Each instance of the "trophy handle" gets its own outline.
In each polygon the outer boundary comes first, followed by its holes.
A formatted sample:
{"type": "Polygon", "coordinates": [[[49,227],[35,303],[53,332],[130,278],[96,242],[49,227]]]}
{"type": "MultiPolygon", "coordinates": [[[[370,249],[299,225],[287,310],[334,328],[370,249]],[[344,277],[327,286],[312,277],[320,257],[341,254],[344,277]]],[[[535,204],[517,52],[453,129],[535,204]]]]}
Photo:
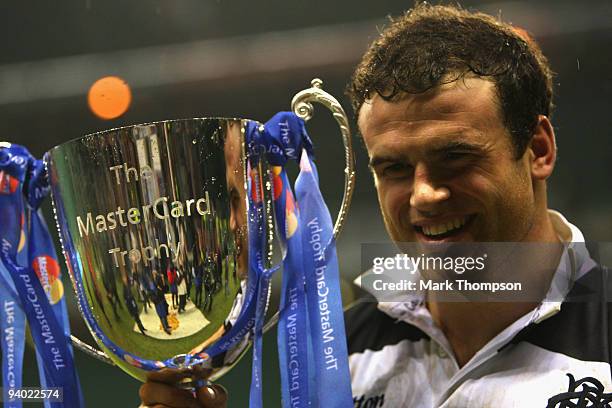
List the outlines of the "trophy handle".
{"type": "Polygon", "coordinates": [[[312,118],[314,109],[311,102],[317,102],[323,105],[330,110],[339,126],[342,137],[345,153],[345,178],[343,200],[334,227],[333,235],[336,239],[343,226],[351,200],[354,188],[355,181],[354,156],[351,141],[351,135],[347,116],[344,110],[336,98],[322,89],[323,80],[316,78],[311,81],[312,87],[299,92],[292,98],[291,107],[293,112],[305,121],[307,121],[312,118]]]}
{"type": "MultiPolygon", "coordinates": [[[[111,365],[115,365],[114,363],[104,352],[100,351],[72,335],[70,337],[73,345],[85,353],[95,358],[111,365]]],[[[0,141],[0,149],[9,148],[13,145],[9,142],[4,141],[0,141]]]]}
{"type": "MultiPolygon", "coordinates": [[[[341,105],[336,98],[322,89],[323,82],[320,78],[316,78],[311,81],[312,87],[298,92],[293,98],[291,104],[292,111],[306,122],[313,117],[314,108],[311,102],[317,102],[323,105],[330,110],[339,126],[343,142],[345,153],[345,179],[343,199],[334,227],[333,235],[335,239],[343,227],[354,189],[355,180],[354,157],[351,140],[351,135],[347,116],[341,105]]],[[[264,333],[273,327],[279,320],[279,312],[277,311],[263,327],[264,333]]]]}

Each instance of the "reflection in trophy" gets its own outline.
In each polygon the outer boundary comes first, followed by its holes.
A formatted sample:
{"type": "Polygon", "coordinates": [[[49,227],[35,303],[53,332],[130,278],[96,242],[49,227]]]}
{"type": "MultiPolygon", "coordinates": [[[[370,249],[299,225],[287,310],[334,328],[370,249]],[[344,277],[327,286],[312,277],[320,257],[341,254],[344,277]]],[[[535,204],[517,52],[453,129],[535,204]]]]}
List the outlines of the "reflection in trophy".
{"type": "MultiPolygon", "coordinates": [[[[64,252],[82,315],[104,354],[75,339],[75,344],[96,357],[113,362],[137,379],[145,380],[148,371],[169,367],[177,368],[199,366],[212,370],[211,380],[217,378],[238,361],[250,345],[250,334],[244,335],[229,348],[215,354],[208,354],[208,350],[228,333],[243,311],[249,279],[249,209],[253,202],[246,184],[269,185],[271,172],[264,151],[246,150],[245,129],[250,121],[242,119],[203,118],[158,122],[121,128],[94,134],[63,144],[51,150],[46,157],[55,213],[64,252]],[[246,173],[250,167],[257,167],[258,172],[246,173]]],[[[346,116],[335,99],[320,89],[320,82],[313,81],[313,88],[303,91],[294,98],[294,109],[307,120],[312,113],[311,101],[319,102],[331,109],[341,128],[345,146],[347,167],[344,199],[335,230],[339,230],[348,206],[353,186],[353,160],[346,116]]],[[[264,249],[270,263],[274,244],[273,193],[271,188],[261,188],[263,207],[268,209],[264,249]]]]}

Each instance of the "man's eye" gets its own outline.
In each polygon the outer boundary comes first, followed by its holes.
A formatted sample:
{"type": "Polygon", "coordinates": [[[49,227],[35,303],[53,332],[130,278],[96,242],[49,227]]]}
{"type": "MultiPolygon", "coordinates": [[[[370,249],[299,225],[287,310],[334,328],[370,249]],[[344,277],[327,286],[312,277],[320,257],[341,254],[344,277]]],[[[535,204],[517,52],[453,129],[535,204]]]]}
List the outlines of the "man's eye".
{"type": "Polygon", "coordinates": [[[444,160],[449,161],[454,161],[463,160],[471,158],[471,154],[464,152],[448,152],[443,155],[444,160]]]}
{"type": "Polygon", "coordinates": [[[400,163],[396,163],[385,166],[382,170],[382,176],[388,178],[400,178],[409,177],[412,173],[412,166],[406,164],[400,163]]]}

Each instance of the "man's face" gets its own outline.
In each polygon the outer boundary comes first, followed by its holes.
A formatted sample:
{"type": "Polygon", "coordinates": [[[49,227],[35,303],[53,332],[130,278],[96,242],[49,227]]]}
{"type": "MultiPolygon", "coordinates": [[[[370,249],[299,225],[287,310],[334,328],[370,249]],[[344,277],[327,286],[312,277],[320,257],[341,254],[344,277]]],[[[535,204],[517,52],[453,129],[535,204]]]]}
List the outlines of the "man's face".
{"type": "Polygon", "coordinates": [[[482,79],[468,78],[435,89],[424,94],[408,95],[397,102],[387,102],[377,95],[363,105],[359,114],[359,126],[367,147],[382,212],[387,229],[392,239],[397,242],[483,241],[522,241],[533,226],[536,206],[530,169],[529,148],[522,158],[516,159],[508,130],[504,126],[493,83],[482,79]]]}

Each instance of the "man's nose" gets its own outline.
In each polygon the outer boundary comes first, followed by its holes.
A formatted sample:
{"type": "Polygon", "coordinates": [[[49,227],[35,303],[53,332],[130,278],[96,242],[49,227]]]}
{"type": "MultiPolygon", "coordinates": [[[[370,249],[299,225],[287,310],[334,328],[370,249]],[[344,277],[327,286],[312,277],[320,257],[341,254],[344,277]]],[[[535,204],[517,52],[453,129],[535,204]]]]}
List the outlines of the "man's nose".
{"type": "Polygon", "coordinates": [[[419,211],[426,212],[434,212],[440,209],[440,205],[450,198],[450,190],[438,180],[434,180],[431,175],[424,166],[418,166],[415,169],[412,193],[410,199],[410,203],[411,207],[419,211]]]}

